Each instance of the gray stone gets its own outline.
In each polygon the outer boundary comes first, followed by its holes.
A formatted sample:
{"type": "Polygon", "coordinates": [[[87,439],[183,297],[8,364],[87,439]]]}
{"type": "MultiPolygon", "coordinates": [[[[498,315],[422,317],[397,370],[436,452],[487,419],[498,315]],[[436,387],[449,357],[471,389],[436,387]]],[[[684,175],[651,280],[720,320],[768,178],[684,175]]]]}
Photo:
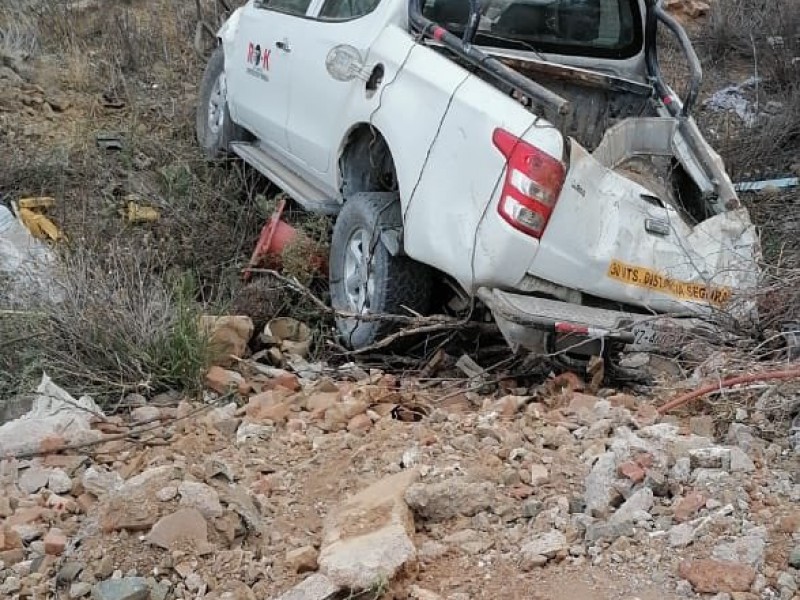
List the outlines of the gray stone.
{"type": "Polygon", "coordinates": [[[412,538],[415,532],[412,512],[403,500],[419,473],[413,468],[384,478],[347,500],[327,518],[324,526],[322,545],[318,561],[320,570],[335,586],[355,590],[369,589],[378,582],[390,580],[403,565],[416,558],[416,550],[412,538]]]}
{"type": "Polygon", "coordinates": [[[669,495],[669,482],[663,471],[654,468],[648,470],[645,479],[645,485],[650,488],[655,496],[662,497],[669,495]]]}
{"type": "Polygon", "coordinates": [[[341,588],[334,583],[324,575],[318,573],[310,576],[286,592],[277,597],[276,600],[332,600],[341,588]]]}
{"type": "Polygon", "coordinates": [[[151,595],[150,600],[166,600],[171,588],[170,581],[165,581],[154,583],[150,580],[151,590],[151,595]]]}
{"type": "Polygon", "coordinates": [[[748,453],[765,447],[765,443],[756,436],[752,427],[739,423],[731,423],[726,438],[727,443],[738,447],[748,453]]]}
{"type": "Polygon", "coordinates": [[[542,502],[539,500],[534,498],[530,498],[523,503],[522,507],[522,511],[523,517],[528,518],[534,518],[541,512],[542,508],[542,502]]]}
{"type": "Polygon", "coordinates": [[[37,465],[34,465],[24,471],[19,478],[18,483],[19,488],[26,494],[33,494],[46,487],[48,483],[50,473],[50,469],[44,469],[37,465]]]}
{"type": "Polygon", "coordinates": [[[763,562],[766,545],[766,529],[759,528],[753,532],[732,542],[719,544],[712,550],[712,557],[718,560],[746,563],[756,568],[760,567],[763,562]]]}
{"type": "Polygon", "coordinates": [[[785,571],[784,571],[779,574],[777,578],[777,582],[778,586],[782,589],[787,589],[794,593],[797,589],[797,583],[793,575],[785,571]]]}
{"type": "Polygon", "coordinates": [[[634,524],[630,521],[619,522],[614,524],[601,522],[588,524],[586,528],[585,538],[587,542],[593,543],[602,540],[606,540],[613,541],[620,537],[632,537],[634,534],[634,524]]]}
{"type": "Polygon", "coordinates": [[[137,577],[124,577],[126,578],[110,579],[96,584],[92,589],[92,596],[93,600],[148,600],[150,593],[150,589],[145,578],[137,577]]]}
{"type": "Polygon", "coordinates": [[[180,505],[196,509],[207,519],[213,519],[222,516],[224,511],[220,503],[219,496],[216,490],[203,483],[184,481],[178,487],[178,491],[181,497],[180,505]]]}
{"type": "Polygon", "coordinates": [[[22,586],[19,578],[15,576],[7,576],[0,587],[0,591],[5,597],[9,597],[14,594],[20,591],[22,586]]]}
{"type": "Polygon", "coordinates": [[[97,497],[100,497],[121,487],[124,483],[122,477],[115,471],[107,471],[91,465],[84,473],[81,482],[85,490],[97,497]]]}
{"type": "Polygon", "coordinates": [[[161,417],[161,410],[155,406],[143,406],[134,409],[131,414],[131,417],[135,424],[150,423],[159,420],[161,417]]]}
{"type": "Polygon", "coordinates": [[[741,449],[737,447],[730,448],[730,471],[734,473],[739,472],[749,473],[755,471],[756,468],[754,463],[750,457],[741,449]]]}
{"type": "Polygon", "coordinates": [[[52,469],[49,474],[47,487],[56,494],[65,494],[71,491],[73,486],[73,482],[64,470],[60,469],[52,469]]]}
{"type": "Polygon", "coordinates": [[[585,481],[585,489],[586,509],[587,513],[593,516],[603,516],[608,512],[611,501],[616,492],[614,490],[614,482],[616,478],[616,460],[614,452],[607,452],[598,458],[585,481]]]}
{"type": "Polygon", "coordinates": [[[694,449],[689,451],[689,456],[692,468],[695,469],[701,468],[708,469],[721,469],[727,471],[730,469],[731,454],[730,449],[713,446],[711,447],[694,449]]]}
{"type": "Polygon", "coordinates": [[[795,546],[790,553],[788,561],[789,565],[796,569],[800,569],[800,546],[795,546]]]}
{"type": "Polygon", "coordinates": [[[695,527],[688,523],[682,523],[672,527],[669,532],[669,543],[672,548],[683,548],[689,545],[694,541],[695,533],[695,527]]]}
{"type": "Polygon", "coordinates": [[[555,530],[535,536],[532,540],[525,544],[521,549],[523,556],[531,557],[536,556],[543,556],[551,558],[561,551],[565,551],[569,548],[565,535],[559,531],[555,530]]]}
{"type": "Polygon", "coordinates": [[[681,457],[676,460],[675,463],[670,472],[670,477],[675,481],[682,484],[685,484],[689,482],[691,475],[691,460],[687,457],[681,457]]]}
{"type": "Polygon", "coordinates": [[[491,509],[494,504],[494,486],[488,482],[476,483],[470,483],[457,480],[450,480],[431,484],[415,484],[410,486],[405,494],[405,500],[416,514],[430,521],[444,521],[460,515],[467,516],[473,516],[482,511],[491,509]]]}
{"type": "Polygon", "coordinates": [[[69,584],[77,579],[79,574],[84,570],[85,564],[73,561],[66,561],[58,571],[56,578],[56,582],[63,585],[69,584]]]}
{"type": "Polygon", "coordinates": [[[169,485],[159,489],[156,493],[156,497],[159,501],[166,502],[173,500],[178,494],[178,489],[176,485],[169,485]]]}
{"type": "Polygon", "coordinates": [[[173,550],[176,544],[188,542],[201,547],[207,544],[207,523],[204,517],[196,508],[185,508],[159,519],[155,524],[147,537],[148,542],[164,549],[173,550]]]}
{"type": "Polygon", "coordinates": [[[70,599],[74,600],[79,598],[83,598],[91,593],[92,587],[90,583],[84,582],[79,581],[72,584],[69,589],[69,595],[70,599]]]}
{"type": "Polygon", "coordinates": [[[645,487],[638,490],[625,501],[609,519],[610,524],[617,524],[628,521],[633,522],[638,520],[642,517],[643,513],[647,513],[653,505],[654,498],[653,491],[649,487],[645,487]]]}

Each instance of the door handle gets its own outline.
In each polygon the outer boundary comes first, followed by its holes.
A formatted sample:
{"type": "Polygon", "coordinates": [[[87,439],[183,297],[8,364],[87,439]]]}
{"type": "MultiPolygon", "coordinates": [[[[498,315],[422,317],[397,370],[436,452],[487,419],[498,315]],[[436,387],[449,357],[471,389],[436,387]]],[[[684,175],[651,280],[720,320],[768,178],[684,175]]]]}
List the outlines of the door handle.
{"type": "Polygon", "coordinates": [[[289,41],[285,39],[281,41],[276,41],[275,44],[277,48],[285,52],[291,52],[291,47],[288,42],[289,41]]]}

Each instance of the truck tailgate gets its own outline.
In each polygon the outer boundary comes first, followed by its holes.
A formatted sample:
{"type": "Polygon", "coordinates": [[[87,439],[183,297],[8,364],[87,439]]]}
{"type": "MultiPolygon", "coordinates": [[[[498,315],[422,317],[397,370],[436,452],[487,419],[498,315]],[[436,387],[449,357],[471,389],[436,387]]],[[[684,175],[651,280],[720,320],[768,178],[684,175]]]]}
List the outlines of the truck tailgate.
{"type": "Polygon", "coordinates": [[[661,312],[707,312],[709,307],[727,305],[735,292],[756,286],[755,250],[757,243],[756,233],[745,208],[721,213],[691,227],[669,203],[656,201],[652,191],[604,166],[576,142],[571,147],[570,167],[563,190],[529,271],[536,276],[596,296],[661,312]]]}

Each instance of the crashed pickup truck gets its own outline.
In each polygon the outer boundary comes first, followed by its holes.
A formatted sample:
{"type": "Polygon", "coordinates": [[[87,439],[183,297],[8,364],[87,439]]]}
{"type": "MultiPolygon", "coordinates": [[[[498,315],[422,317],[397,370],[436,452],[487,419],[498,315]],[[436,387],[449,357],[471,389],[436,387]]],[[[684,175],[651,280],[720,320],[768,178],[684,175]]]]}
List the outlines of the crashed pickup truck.
{"type": "Polygon", "coordinates": [[[570,351],[576,360],[620,345],[643,348],[674,343],[676,324],[693,323],[719,311],[750,309],[736,298],[757,284],[758,237],[720,159],[704,139],[691,115],[703,74],[684,29],[654,0],[250,0],[226,19],[203,77],[197,116],[197,138],[211,160],[231,151],[270,179],[307,210],[336,216],[329,259],[331,301],[344,315],[337,324],[344,341],[356,349],[371,344],[392,326],[383,320],[357,318],[364,314],[424,314],[431,309],[434,284],[446,280],[466,305],[487,307],[511,346],[540,351],[570,351]],[[681,98],[669,87],[659,69],[656,41],[660,28],[675,36],[691,72],[681,98]]]}

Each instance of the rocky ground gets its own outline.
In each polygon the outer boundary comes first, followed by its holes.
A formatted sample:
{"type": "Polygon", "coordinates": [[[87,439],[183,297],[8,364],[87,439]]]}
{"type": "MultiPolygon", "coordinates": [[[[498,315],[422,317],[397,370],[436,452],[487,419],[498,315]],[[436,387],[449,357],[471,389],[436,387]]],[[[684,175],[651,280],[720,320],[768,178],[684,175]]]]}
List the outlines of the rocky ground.
{"type": "Polygon", "coordinates": [[[31,413],[0,428],[0,480],[0,597],[129,600],[203,598],[208,600],[378,598],[450,599],[491,598],[671,599],[675,598],[796,599],[800,572],[800,463],[788,437],[776,434],[770,411],[781,391],[784,403],[797,397],[773,387],[734,393],[730,401],[739,403],[729,422],[704,414],[658,417],[655,396],[631,395],[607,387],[595,390],[570,373],[529,388],[509,381],[483,395],[351,367],[303,376],[248,360],[238,361],[236,370],[212,367],[203,403],[168,394],[150,400],[129,395],[117,416],[106,417],[89,397],[75,400],[45,378],[31,413]]]}

